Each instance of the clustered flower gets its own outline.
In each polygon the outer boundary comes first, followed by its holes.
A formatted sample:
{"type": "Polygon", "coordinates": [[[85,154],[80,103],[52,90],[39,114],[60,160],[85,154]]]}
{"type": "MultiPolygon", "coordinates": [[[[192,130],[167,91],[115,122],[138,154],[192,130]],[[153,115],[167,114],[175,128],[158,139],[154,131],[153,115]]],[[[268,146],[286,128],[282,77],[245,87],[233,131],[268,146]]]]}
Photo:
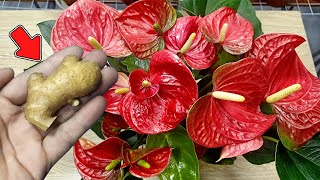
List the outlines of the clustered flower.
{"type": "Polygon", "coordinates": [[[320,81],[307,71],[294,49],[306,40],[302,37],[290,34],[267,34],[254,39],[254,31],[250,22],[241,16],[233,9],[226,7],[221,8],[204,17],[192,16],[177,18],[176,11],[167,0],[140,0],[129,6],[121,13],[95,0],[78,0],[59,17],[53,29],[51,40],[53,50],[57,51],[71,45],[81,46],[86,53],[94,49],[101,49],[110,57],[126,57],[132,54],[141,60],[150,61],[148,70],[136,69],[127,76],[124,72],[119,72],[118,82],[104,94],[107,102],[106,115],[102,124],[102,132],[107,139],[98,145],[81,138],[75,145],[75,162],[83,179],[113,179],[119,175],[120,170],[129,166],[131,174],[140,177],[148,177],[160,174],[168,165],[172,149],[168,147],[149,149],[142,147],[131,150],[128,143],[117,137],[122,129],[131,129],[140,134],[155,134],[164,133],[174,129],[186,119],[187,132],[198,148],[222,148],[220,159],[238,156],[260,148],[263,144],[262,135],[276,122],[280,139],[286,148],[293,150],[299,148],[320,131],[320,81]],[[212,76],[212,89],[199,98],[198,82],[193,74],[193,70],[207,70],[205,75],[212,76]],[[218,55],[223,51],[243,58],[239,61],[225,64],[214,70],[213,66],[219,61],[218,55]],[[259,106],[264,103],[272,107],[274,114],[264,114],[259,106]]]}

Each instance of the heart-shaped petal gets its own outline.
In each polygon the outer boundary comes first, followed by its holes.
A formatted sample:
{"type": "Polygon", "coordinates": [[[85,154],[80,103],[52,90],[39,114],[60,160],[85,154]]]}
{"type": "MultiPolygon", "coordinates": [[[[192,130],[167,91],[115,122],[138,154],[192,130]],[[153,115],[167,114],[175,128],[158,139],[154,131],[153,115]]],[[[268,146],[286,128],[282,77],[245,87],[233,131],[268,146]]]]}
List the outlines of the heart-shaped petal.
{"type": "Polygon", "coordinates": [[[223,147],[220,156],[220,160],[226,158],[230,158],[243,155],[244,154],[249,152],[254,151],[262,147],[263,143],[263,139],[260,137],[258,137],[254,139],[243,143],[226,145],[226,146],[223,147]]]}
{"type": "MultiPolygon", "coordinates": [[[[171,157],[172,149],[168,147],[162,147],[164,148],[151,149],[146,152],[142,155],[139,151],[138,154],[137,152],[138,156],[134,158],[133,157],[134,161],[130,162],[131,165],[129,170],[131,174],[139,178],[145,178],[149,177],[156,176],[163,172],[168,165],[171,157]],[[139,162],[141,160],[142,160],[146,162],[151,166],[148,168],[144,167],[138,164],[138,160],[139,162]]],[[[131,151],[130,154],[132,156],[136,156],[135,151],[131,151]]]]}
{"type": "Polygon", "coordinates": [[[231,8],[227,7],[223,7],[219,9],[206,16],[200,21],[199,26],[200,30],[208,40],[214,43],[218,43],[222,45],[225,51],[231,54],[238,55],[242,54],[246,52],[251,48],[254,34],[253,28],[250,22],[239,15],[236,11],[231,8]]]}
{"type": "Polygon", "coordinates": [[[125,94],[129,92],[129,77],[125,74],[121,72],[118,72],[118,79],[115,85],[113,86],[103,95],[106,100],[106,104],[107,104],[105,111],[114,114],[120,114],[118,108],[118,104],[125,94]]]}
{"type": "Polygon", "coordinates": [[[84,55],[91,51],[95,49],[88,39],[89,37],[93,37],[100,45],[99,49],[103,50],[108,56],[119,57],[125,57],[131,54],[131,53],[126,43],[121,36],[115,23],[114,19],[120,15],[118,11],[98,1],[94,0],[78,0],[61,14],[52,30],[51,41],[51,45],[54,51],[60,50],[72,45],[77,45],[81,47],[84,51],[84,55]]]}
{"type": "Polygon", "coordinates": [[[281,141],[287,148],[292,150],[301,147],[317,133],[320,131],[320,83],[319,79],[315,77],[307,71],[295,51],[293,51],[284,58],[282,60],[272,72],[270,79],[271,79],[270,90],[269,94],[288,87],[288,84],[301,84],[302,89],[286,98],[273,104],[275,110],[278,117],[278,131],[281,141]]]}
{"type": "Polygon", "coordinates": [[[160,50],[164,48],[164,44],[163,40],[162,35],[173,26],[176,20],[176,12],[170,3],[166,0],[142,0],[134,3],[127,7],[120,15],[116,20],[121,34],[128,44],[131,50],[137,58],[142,59],[149,59],[153,53],[160,50]]]}
{"type": "Polygon", "coordinates": [[[114,137],[118,137],[121,129],[125,129],[129,128],[129,127],[120,115],[115,115],[110,113],[106,113],[104,116],[101,126],[102,133],[105,138],[114,137]]]}
{"type": "Polygon", "coordinates": [[[128,145],[123,140],[116,138],[110,138],[106,140],[97,146],[92,142],[83,138],[82,138],[77,142],[75,143],[74,148],[74,161],[79,172],[82,178],[86,180],[95,179],[115,179],[119,173],[119,169],[115,169],[108,171],[104,170],[106,166],[111,163],[112,160],[119,158],[121,158],[121,149],[123,146],[128,147],[128,145]]]}
{"type": "Polygon", "coordinates": [[[229,63],[220,67],[215,71],[213,76],[214,90],[235,93],[243,96],[246,98],[245,102],[241,103],[217,99],[210,95],[203,96],[193,105],[188,114],[187,121],[187,128],[189,135],[194,142],[206,147],[213,148],[219,147],[231,144],[237,144],[249,141],[263,134],[273,123],[275,119],[274,115],[268,116],[260,112],[260,105],[268,89],[267,83],[262,64],[258,60],[249,58],[250,59],[244,59],[234,63],[229,63]]]}
{"type": "Polygon", "coordinates": [[[214,44],[207,41],[198,28],[198,24],[201,18],[202,17],[190,16],[178,18],[176,24],[168,31],[164,35],[164,41],[167,49],[181,56],[181,58],[185,60],[188,64],[192,68],[200,70],[201,69],[205,69],[211,66],[216,60],[215,56],[216,50],[214,44]],[[189,38],[192,33],[197,33],[188,50],[181,55],[181,50],[187,42],[189,38]]]}
{"type": "MultiPolygon", "coordinates": [[[[168,131],[173,129],[186,117],[186,113],[198,96],[197,85],[190,71],[179,57],[170,51],[163,50],[153,54],[150,64],[149,72],[145,75],[152,85],[158,85],[159,89],[157,93],[151,97],[144,99],[135,95],[132,93],[128,93],[121,101],[119,105],[119,109],[122,116],[130,127],[139,133],[146,134],[155,134],[168,131]]],[[[131,77],[130,84],[134,83],[134,71],[131,77]]]]}
{"type": "Polygon", "coordinates": [[[283,145],[292,150],[297,149],[313,137],[316,133],[320,131],[320,109],[318,108],[320,103],[320,81],[307,71],[294,49],[306,40],[298,35],[288,34],[267,34],[257,38],[252,49],[246,56],[260,58],[265,66],[267,71],[269,82],[269,90],[267,95],[271,95],[293,84],[300,84],[302,88],[298,91],[283,99],[273,104],[277,117],[278,132],[283,145]]]}

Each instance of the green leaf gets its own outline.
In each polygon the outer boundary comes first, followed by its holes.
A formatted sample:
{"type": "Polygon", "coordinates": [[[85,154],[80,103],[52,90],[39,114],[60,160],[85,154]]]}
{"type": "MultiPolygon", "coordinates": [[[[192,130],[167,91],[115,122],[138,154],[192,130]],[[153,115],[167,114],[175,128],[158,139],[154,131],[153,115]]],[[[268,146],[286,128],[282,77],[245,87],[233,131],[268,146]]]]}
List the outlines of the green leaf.
{"type": "Polygon", "coordinates": [[[167,147],[168,146],[173,149],[170,161],[168,166],[158,177],[162,180],[166,179],[175,180],[190,179],[194,180],[198,180],[200,176],[199,173],[199,165],[197,157],[194,149],[194,145],[192,141],[189,137],[185,128],[179,125],[176,129],[162,134],[153,135],[149,135],[147,139],[147,145],[146,143],[147,148],[167,147]]]}
{"type": "Polygon", "coordinates": [[[193,8],[196,15],[204,16],[206,15],[206,11],[207,1],[209,0],[193,0],[194,8],[193,8]]]}
{"type": "Polygon", "coordinates": [[[291,151],[285,148],[281,142],[278,143],[276,153],[276,168],[279,176],[281,180],[300,180],[319,179],[320,175],[320,135],[317,135],[303,147],[296,151],[291,151]]]}
{"type": "Polygon", "coordinates": [[[127,74],[128,76],[128,71],[126,67],[126,66],[121,63],[123,60],[124,59],[120,58],[108,57],[108,61],[107,59],[109,65],[117,70],[118,72],[122,72],[127,74]]]}
{"type": "Polygon", "coordinates": [[[56,20],[47,20],[49,21],[44,21],[37,24],[37,26],[38,26],[43,37],[50,46],[50,41],[52,29],[55,24],[56,20]]]}
{"type": "Polygon", "coordinates": [[[224,50],[222,50],[218,55],[218,60],[215,65],[216,67],[216,65],[220,66],[227,63],[231,62],[235,62],[241,59],[241,56],[237,55],[234,55],[230,54],[224,50]]]}
{"type": "Polygon", "coordinates": [[[263,112],[265,114],[270,115],[275,114],[273,109],[272,105],[266,102],[262,102],[264,103],[260,104],[260,108],[261,112],[263,112]]]}
{"type": "Polygon", "coordinates": [[[276,147],[277,143],[268,139],[263,139],[263,146],[259,149],[255,151],[250,152],[243,155],[246,160],[253,164],[259,165],[272,162],[275,160],[275,155],[276,147]]]}
{"type": "Polygon", "coordinates": [[[96,135],[102,139],[105,139],[102,133],[101,125],[103,120],[104,116],[101,116],[98,120],[91,128],[91,129],[96,135]]]}
{"type": "Polygon", "coordinates": [[[137,58],[133,55],[128,56],[124,61],[121,62],[121,63],[126,66],[130,74],[133,70],[141,68],[147,71],[148,71],[150,62],[149,60],[141,60],[137,58]]]}
{"type": "Polygon", "coordinates": [[[137,142],[138,138],[138,134],[135,131],[131,130],[123,130],[125,131],[121,131],[119,135],[119,139],[120,138],[128,143],[131,147],[135,145],[134,144],[137,142]]]}

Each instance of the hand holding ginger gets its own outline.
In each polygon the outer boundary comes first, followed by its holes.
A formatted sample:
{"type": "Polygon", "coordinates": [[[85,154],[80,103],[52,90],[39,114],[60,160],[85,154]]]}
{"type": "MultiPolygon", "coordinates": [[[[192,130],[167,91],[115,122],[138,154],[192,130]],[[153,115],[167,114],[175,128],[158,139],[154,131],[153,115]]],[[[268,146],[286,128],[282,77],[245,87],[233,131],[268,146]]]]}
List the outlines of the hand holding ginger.
{"type": "MultiPolygon", "coordinates": [[[[51,116],[57,116],[54,125],[45,132],[41,130],[26,120],[24,112],[27,95],[27,82],[30,75],[36,72],[41,73],[46,77],[49,77],[61,63],[63,59],[66,55],[74,55],[78,57],[82,57],[83,52],[80,47],[73,46],[56,53],[40,64],[35,67],[30,69],[14,78],[12,69],[0,69],[0,165],[0,169],[1,179],[11,180],[12,179],[35,180],[43,179],[49,171],[52,166],[69,150],[77,139],[91,127],[102,114],[105,108],[105,100],[101,95],[117,81],[117,72],[112,68],[103,68],[106,63],[106,55],[101,51],[94,51],[86,55],[82,61],[84,62],[88,60],[95,62],[99,65],[99,69],[102,75],[102,80],[96,89],[88,95],[79,99],[81,103],[77,107],[69,106],[65,106],[58,110],[57,114],[51,116]]],[[[85,74],[89,73],[85,70],[85,74]]],[[[75,74],[79,77],[81,75],[75,74]]]]}
{"type": "Polygon", "coordinates": [[[81,61],[77,56],[66,56],[58,68],[51,75],[46,78],[40,73],[35,73],[31,74],[28,80],[28,93],[27,102],[25,110],[25,118],[43,130],[46,131],[57,117],[53,115],[63,106],[68,104],[75,106],[79,104],[79,100],[77,98],[87,95],[95,89],[101,80],[101,71],[99,67],[95,62],[87,61],[81,61]]]}

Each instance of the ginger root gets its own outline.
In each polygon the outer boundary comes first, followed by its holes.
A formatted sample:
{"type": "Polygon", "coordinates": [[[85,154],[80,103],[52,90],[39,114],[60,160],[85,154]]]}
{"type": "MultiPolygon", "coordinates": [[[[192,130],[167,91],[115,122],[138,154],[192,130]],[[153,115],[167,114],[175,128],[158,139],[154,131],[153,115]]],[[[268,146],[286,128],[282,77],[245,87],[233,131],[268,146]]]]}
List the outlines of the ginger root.
{"type": "Polygon", "coordinates": [[[100,67],[96,63],[89,61],[81,61],[77,56],[66,56],[56,70],[46,78],[40,73],[33,73],[28,80],[28,92],[27,101],[25,109],[25,118],[36,126],[45,131],[47,130],[57,117],[55,114],[60,108],[68,104],[76,107],[80,102],[77,98],[85,96],[92,92],[99,84],[102,78],[100,67]]]}

